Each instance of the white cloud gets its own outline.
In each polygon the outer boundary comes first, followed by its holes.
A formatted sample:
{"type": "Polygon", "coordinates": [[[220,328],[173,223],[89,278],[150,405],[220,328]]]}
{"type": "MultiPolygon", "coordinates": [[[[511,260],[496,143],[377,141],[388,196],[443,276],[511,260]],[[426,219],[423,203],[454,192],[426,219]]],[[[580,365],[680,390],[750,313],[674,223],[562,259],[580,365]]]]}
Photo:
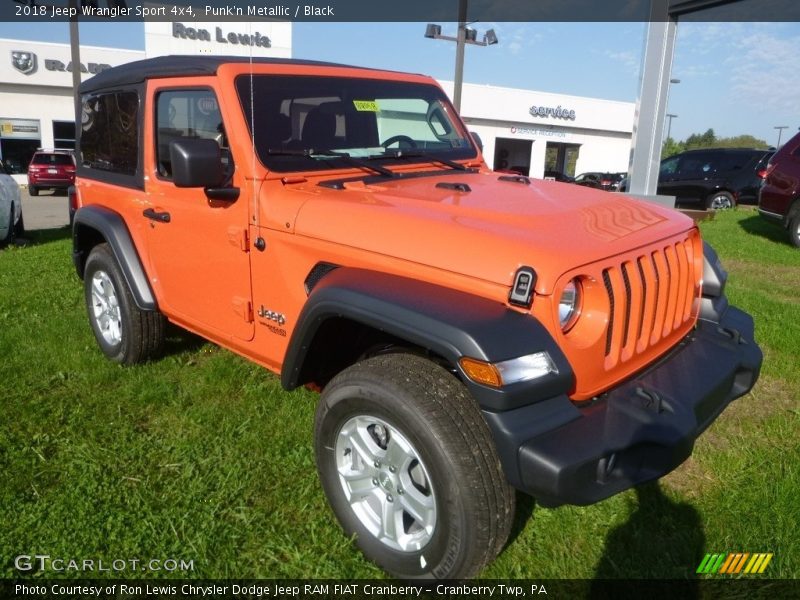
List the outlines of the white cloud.
{"type": "MultiPolygon", "coordinates": [[[[545,39],[545,35],[540,31],[536,30],[538,24],[529,24],[519,25],[511,23],[486,23],[485,29],[493,28],[499,40],[499,47],[501,51],[510,53],[512,55],[516,56],[523,52],[531,49],[545,39]]],[[[479,27],[479,31],[485,31],[484,27],[479,27]]]]}
{"type": "Polygon", "coordinates": [[[634,76],[638,75],[641,61],[641,57],[637,52],[629,51],[617,51],[605,50],[604,55],[608,58],[618,63],[629,73],[634,76]]]}
{"type": "Polygon", "coordinates": [[[737,101],[742,103],[747,108],[774,111],[778,114],[797,115],[798,98],[800,98],[800,80],[796,74],[797,57],[800,56],[800,39],[796,37],[781,37],[776,33],[760,31],[739,39],[739,50],[727,62],[731,71],[731,89],[737,101]]]}

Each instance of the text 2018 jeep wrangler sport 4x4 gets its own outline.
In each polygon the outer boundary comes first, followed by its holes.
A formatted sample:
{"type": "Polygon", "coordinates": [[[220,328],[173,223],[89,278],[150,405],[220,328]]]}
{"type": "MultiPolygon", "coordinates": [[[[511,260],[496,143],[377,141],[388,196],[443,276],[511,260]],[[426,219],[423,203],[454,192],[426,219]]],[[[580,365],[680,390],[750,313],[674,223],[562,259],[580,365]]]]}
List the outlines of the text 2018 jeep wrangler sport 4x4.
{"type": "Polygon", "coordinates": [[[507,540],[514,511],[514,487],[548,505],[592,503],[671,471],[689,456],[696,438],[732,400],[748,392],[757,378],[763,356],[753,339],[753,319],[726,303],[726,274],[690,219],[674,211],[590,189],[489,171],[474,140],[437,83],[424,76],[303,61],[210,57],[158,57],[107,70],[83,83],[73,260],[83,280],[90,324],[104,354],[123,365],[141,362],[159,351],[166,319],[279,373],[285,390],[307,385],[322,390],[315,422],[315,453],[321,484],[341,525],[370,558],[398,577],[471,577],[496,556],[507,540]]]}

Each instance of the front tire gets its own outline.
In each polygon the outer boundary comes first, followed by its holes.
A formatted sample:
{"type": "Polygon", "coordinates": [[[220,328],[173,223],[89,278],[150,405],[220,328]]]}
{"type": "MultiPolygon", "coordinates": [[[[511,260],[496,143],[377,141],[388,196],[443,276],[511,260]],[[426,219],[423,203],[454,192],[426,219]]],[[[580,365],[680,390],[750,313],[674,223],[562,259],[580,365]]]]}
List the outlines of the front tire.
{"type": "Polygon", "coordinates": [[[463,385],[445,369],[422,357],[408,354],[388,354],[367,359],[344,370],[323,389],[315,419],[315,452],[321,482],[334,513],[348,536],[355,535],[357,544],[367,557],[400,578],[471,578],[496,557],[508,538],[513,518],[515,497],[502,471],[489,430],[477,406],[463,385]]]}
{"type": "Polygon", "coordinates": [[[35,186],[29,185],[28,190],[30,196],[34,197],[39,195],[39,189],[35,186]]]}
{"type": "Polygon", "coordinates": [[[24,225],[24,221],[23,214],[21,213],[18,221],[14,228],[14,237],[19,238],[23,237],[25,232],[24,225]]]}
{"type": "Polygon", "coordinates": [[[5,247],[9,245],[13,242],[15,235],[15,229],[13,221],[14,217],[14,207],[13,202],[10,205],[8,220],[8,227],[6,233],[0,240],[0,249],[5,247]]]}
{"type": "Polygon", "coordinates": [[[111,360],[121,364],[130,365],[140,363],[158,354],[164,342],[165,320],[161,312],[141,310],[137,307],[119,266],[108,244],[103,243],[94,247],[88,257],[85,268],[84,277],[85,299],[90,323],[97,342],[104,354],[111,360]]]}

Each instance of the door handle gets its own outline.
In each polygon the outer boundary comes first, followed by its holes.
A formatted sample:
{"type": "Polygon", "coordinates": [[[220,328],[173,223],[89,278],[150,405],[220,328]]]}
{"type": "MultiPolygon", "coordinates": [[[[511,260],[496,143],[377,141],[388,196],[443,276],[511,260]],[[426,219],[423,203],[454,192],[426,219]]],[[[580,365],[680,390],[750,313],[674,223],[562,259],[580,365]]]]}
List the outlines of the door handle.
{"type": "Polygon", "coordinates": [[[157,221],[164,223],[170,223],[171,219],[170,213],[166,212],[158,212],[151,208],[149,208],[144,210],[142,214],[147,218],[152,220],[157,221]]]}

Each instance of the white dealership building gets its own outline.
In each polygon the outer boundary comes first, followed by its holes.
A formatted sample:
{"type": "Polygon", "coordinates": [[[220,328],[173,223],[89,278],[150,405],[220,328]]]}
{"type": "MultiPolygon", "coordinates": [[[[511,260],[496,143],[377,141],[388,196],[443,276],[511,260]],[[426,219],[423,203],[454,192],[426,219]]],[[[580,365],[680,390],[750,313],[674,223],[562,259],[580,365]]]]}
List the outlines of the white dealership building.
{"type": "MultiPolygon", "coordinates": [[[[587,171],[627,171],[635,106],[631,103],[491,86],[463,84],[461,114],[471,130],[479,134],[484,144],[484,156],[490,167],[519,171],[535,177],[544,177],[547,171],[567,172],[573,175],[587,171]]],[[[14,172],[17,180],[24,184],[27,165],[35,148],[74,148],[75,129],[73,113],[72,78],[69,45],[0,38],[0,160],[14,172]]],[[[149,57],[172,54],[249,55],[256,57],[292,57],[292,24],[285,22],[222,22],[218,23],[146,22],[144,26],[144,51],[80,46],[82,78],[87,78],[102,69],[149,57]]],[[[442,85],[451,96],[453,83],[444,81],[442,85]]]]}

